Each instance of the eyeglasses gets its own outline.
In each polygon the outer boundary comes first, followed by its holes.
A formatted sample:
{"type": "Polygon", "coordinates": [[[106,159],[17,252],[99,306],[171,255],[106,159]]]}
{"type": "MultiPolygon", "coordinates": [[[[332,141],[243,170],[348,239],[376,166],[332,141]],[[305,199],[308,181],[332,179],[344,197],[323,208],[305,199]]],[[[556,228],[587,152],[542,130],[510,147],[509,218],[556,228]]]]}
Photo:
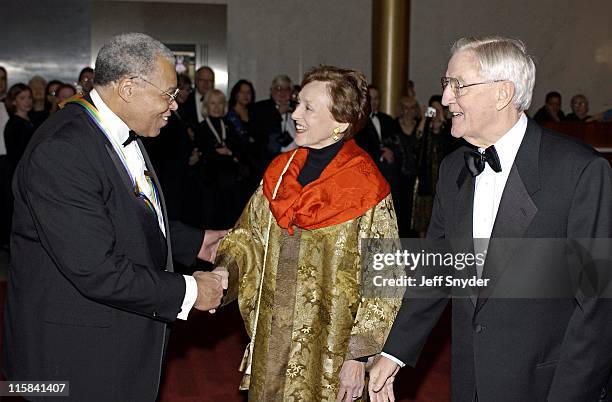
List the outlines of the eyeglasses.
{"type": "Polygon", "coordinates": [[[443,92],[449,84],[456,99],[462,95],[461,90],[465,88],[478,85],[494,83],[498,82],[507,81],[505,80],[493,80],[475,83],[469,84],[461,84],[457,78],[449,77],[441,77],[441,83],[443,92]]]}
{"type": "Polygon", "coordinates": [[[167,103],[171,104],[176,101],[176,96],[177,98],[180,89],[178,88],[175,89],[171,92],[166,91],[160,88],[156,85],[144,78],[139,76],[133,76],[135,77],[130,77],[130,79],[138,78],[149,84],[160,91],[161,93],[169,98],[169,102],[167,103]]]}

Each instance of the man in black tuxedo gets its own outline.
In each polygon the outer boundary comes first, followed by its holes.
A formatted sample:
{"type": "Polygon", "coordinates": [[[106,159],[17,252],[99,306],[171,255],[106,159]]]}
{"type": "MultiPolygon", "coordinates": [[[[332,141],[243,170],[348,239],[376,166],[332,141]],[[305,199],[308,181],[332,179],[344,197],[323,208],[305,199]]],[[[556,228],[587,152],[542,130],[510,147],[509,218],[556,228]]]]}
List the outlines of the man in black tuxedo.
{"type": "Polygon", "coordinates": [[[251,111],[251,130],[255,143],[257,163],[259,167],[258,175],[261,176],[271,160],[282,152],[286,152],[297,147],[294,140],[295,134],[295,124],[291,116],[294,106],[291,100],[292,86],[290,78],[286,75],[277,75],[272,81],[270,89],[270,98],[253,104],[251,111]]]}
{"type": "Polygon", "coordinates": [[[4,329],[4,373],[8,380],[68,381],[70,394],[66,401],[155,401],[158,389],[168,335],[167,324],[178,318],[185,319],[192,307],[201,310],[216,309],[222,296],[223,274],[197,272],[188,277],[173,272],[172,257],[188,266],[197,257],[209,260],[214,258],[220,233],[205,232],[168,221],[158,181],[139,137],[157,136],[176,106],[176,78],[172,53],[161,43],[146,35],[133,33],[116,36],[103,46],[97,57],[94,90],[83,98],[75,98],[43,124],[30,143],[15,173],[14,186],[15,205],[4,329]]]}
{"type": "Polygon", "coordinates": [[[202,66],[195,72],[195,90],[190,93],[186,101],[179,105],[179,113],[188,126],[194,129],[204,120],[204,116],[202,114],[202,102],[207,92],[215,87],[215,74],[211,67],[207,66],[202,66]]]}
{"type": "MultiPolygon", "coordinates": [[[[443,83],[443,101],[452,114],[452,136],[463,138],[479,150],[465,146],[452,153],[442,162],[433,213],[427,234],[430,239],[466,240],[474,249],[481,248],[471,239],[486,239],[489,245],[484,266],[477,267],[474,275],[491,280],[492,286],[470,297],[452,299],[452,401],[509,402],[526,401],[583,402],[609,400],[605,386],[612,369],[612,312],[610,294],[588,293],[581,290],[553,298],[533,294],[527,299],[506,294],[513,298],[496,297],[512,284],[521,284],[513,292],[528,284],[539,291],[566,275],[564,268],[544,259],[535,264],[531,259],[540,256],[534,245],[546,244],[545,239],[587,239],[609,243],[612,229],[612,189],[610,165],[589,146],[540,127],[523,114],[529,106],[535,79],[535,67],[522,42],[498,37],[460,39],[454,46],[443,83]],[[533,282],[520,282],[524,275],[529,275],[533,282]],[[502,243],[502,238],[519,240],[513,243],[502,243]]],[[[393,400],[393,379],[399,368],[406,364],[414,367],[427,337],[450,299],[440,293],[438,297],[404,299],[380,359],[371,371],[370,395],[374,401],[393,400]]],[[[610,276],[608,259],[599,273],[610,276]]],[[[565,253],[547,255],[565,262],[565,253]]]]}
{"type": "MultiPolygon", "coordinates": [[[[389,115],[379,110],[380,104],[380,91],[377,86],[370,84],[368,90],[371,110],[370,117],[364,127],[355,137],[357,144],[367,152],[375,162],[381,173],[390,184],[396,211],[403,210],[403,205],[396,203],[400,198],[400,188],[401,184],[400,175],[401,164],[398,158],[400,152],[398,152],[400,127],[396,121],[389,115]]],[[[397,215],[405,216],[401,212],[397,215]]]]}

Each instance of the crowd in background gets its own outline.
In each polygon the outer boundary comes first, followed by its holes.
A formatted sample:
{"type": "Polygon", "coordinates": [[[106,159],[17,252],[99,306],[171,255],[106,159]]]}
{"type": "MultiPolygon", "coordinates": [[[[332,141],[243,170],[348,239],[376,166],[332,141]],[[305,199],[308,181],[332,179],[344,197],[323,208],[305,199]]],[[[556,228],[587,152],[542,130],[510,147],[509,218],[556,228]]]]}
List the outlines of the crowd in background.
{"type": "MultiPolygon", "coordinates": [[[[299,87],[285,74],[272,78],[269,94],[257,102],[252,82],[241,78],[231,89],[228,97],[215,87],[215,72],[207,66],[197,69],[193,84],[188,75],[177,75],[178,94],[176,98],[178,106],[157,138],[142,138],[159,178],[165,196],[169,217],[197,227],[224,229],[233,226],[250,196],[257,187],[268,164],[276,155],[294,149],[295,125],[291,115],[298,101],[299,87]]],[[[464,142],[450,136],[451,118],[447,109],[441,105],[441,95],[431,95],[427,105],[420,105],[416,97],[414,83],[410,81],[397,107],[397,116],[393,117],[380,111],[380,89],[373,85],[369,86],[371,115],[364,129],[355,136],[355,140],[372,158],[391,186],[401,237],[424,236],[430,219],[440,163],[445,156],[464,142]]],[[[27,84],[19,83],[7,88],[7,71],[0,66],[0,113],[0,196],[1,226],[0,243],[4,248],[8,243],[12,205],[10,183],[13,171],[35,130],[52,114],[57,111],[63,101],[77,93],[86,94],[93,89],[94,70],[88,67],[82,70],[75,85],[54,80],[47,82],[43,77],[35,76],[27,84]]],[[[566,115],[561,110],[561,96],[557,91],[546,94],[545,105],[533,116],[537,122],[564,121],[612,121],[611,111],[590,115],[587,97],[578,93],[570,99],[572,112],[566,115]]]]}

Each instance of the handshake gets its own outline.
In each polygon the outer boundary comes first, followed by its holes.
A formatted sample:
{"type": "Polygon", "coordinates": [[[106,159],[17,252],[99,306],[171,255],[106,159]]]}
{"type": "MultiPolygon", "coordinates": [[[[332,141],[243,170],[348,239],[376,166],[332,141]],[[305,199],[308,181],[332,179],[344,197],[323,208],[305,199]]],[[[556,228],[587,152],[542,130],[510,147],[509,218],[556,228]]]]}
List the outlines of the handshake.
{"type": "MultiPolygon", "coordinates": [[[[216,308],[220,305],[224,290],[228,288],[229,273],[224,267],[217,267],[211,272],[197,271],[193,273],[193,277],[196,281],[197,285],[197,297],[193,307],[198,310],[214,313],[216,308]]],[[[207,230],[199,253],[198,258],[210,262],[214,262],[219,244],[222,238],[227,234],[228,230],[219,231],[207,230]]]]}
{"type": "Polygon", "coordinates": [[[216,308],[220,305],[224,290],[228,288],[228,272],[225,268],[219,267],[211,272],[206,272],[198,271],[194,272],[193,276],[196,280],[198,288],[198,295],[195,303],[193,307],[198,310],[214,313],[216,308]]]}

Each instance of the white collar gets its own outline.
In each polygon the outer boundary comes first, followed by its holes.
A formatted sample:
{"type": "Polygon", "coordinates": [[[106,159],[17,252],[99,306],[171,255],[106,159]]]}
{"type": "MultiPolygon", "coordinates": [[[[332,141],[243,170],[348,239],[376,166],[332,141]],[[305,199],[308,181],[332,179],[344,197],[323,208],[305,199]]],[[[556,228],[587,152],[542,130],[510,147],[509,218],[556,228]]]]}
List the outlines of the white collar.
{"type": "MultiPolygon", "coordinates": [[[[502,172],[509,173],[517,153],[525,134],[528,120],[525,114],[522,113],[515,125],[498,140],[494,145],[500,160],[502,172]]],[[[484,148],[479,148],[479,151],[484,152],[484,148]]]]}
{"type": "Polygon", "coordinates": [[[126,141],[129,136],[129,132],[130,130],[126,123],[117,116],[104,102],[95,89],[90,92],[90,96],[103,121],[105,126],[110,132],[106,133],[111,137],[114,143],[121,144],[126,141]]]}

